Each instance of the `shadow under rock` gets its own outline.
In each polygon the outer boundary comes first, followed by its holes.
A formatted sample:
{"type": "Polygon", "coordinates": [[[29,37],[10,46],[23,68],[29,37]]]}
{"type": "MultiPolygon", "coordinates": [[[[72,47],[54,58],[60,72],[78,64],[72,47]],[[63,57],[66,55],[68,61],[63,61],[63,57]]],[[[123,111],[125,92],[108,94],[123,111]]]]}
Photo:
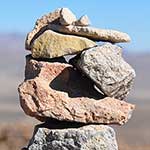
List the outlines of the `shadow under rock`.
{"type": "Polygon", "coordinates": [[[55,119],[51,118],[47,118],[45,119],[46,121],[44,123],[36,125],[36,130],[38,128],[42,128],[55,129],[59,129],[74,128],[79,128],[86,125],[89,125],[84,123],[78,122],[64,121],[60,120],[62,121],[55,119]]]}
{"type": "Polygon", "coordinates": [[[53,63],[59,62],[60,63],[67,63],[67,62],[63,56],[62,57],[52,58],[34,58],[30,55],[26,56],[28,57],[38,61],[48,62],[53,63]]]}
{"type": "Polygon", "coordinates": [[[71,67],[63,70],[56,78],[52,80],[49,86],[53,89],[59,91],[65,92],[69,94],[67,95],[72,98],[82,97],[86,97],[91,98],[98,100],[103,98],[107,96],[103,95],[97,91],[94,87],[94,85],[93,81],[88,78],[82,74],[77,70],[75,68],[71,68],[71,67]]]}

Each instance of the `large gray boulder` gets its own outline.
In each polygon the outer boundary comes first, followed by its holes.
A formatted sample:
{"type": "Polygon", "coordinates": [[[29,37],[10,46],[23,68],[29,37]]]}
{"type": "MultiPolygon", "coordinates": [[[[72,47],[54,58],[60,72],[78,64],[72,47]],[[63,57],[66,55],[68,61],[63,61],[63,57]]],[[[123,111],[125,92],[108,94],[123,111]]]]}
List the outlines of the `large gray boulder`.
{"type": "Polygon", "coordinates": [[[91,48],[83,52],[82,53],[80,57],[73,58],[70,62],[71,62],[75,65],[85,74],[91,79],[95,82],[96,86],[106,95],[110,97],[114,97],[121,100],[126,98],[126,97],[130,90],[133,83],[133,81],[135,77],[135,72],[133,68],[122,58],[122,49],[118,46],[108,43],[105,44],[97,47],[91,48]]]}
{"type": "Polygon", "coordinates": [[[88,125],[90,126],[85,126],[80,128],[60,129],[50,129],[36,126],[34,134],[28,146],[28,150],[118,150],[117,141],[116,143],[115,133],[113,129],[111,127],[102,125],[88,125]]]}

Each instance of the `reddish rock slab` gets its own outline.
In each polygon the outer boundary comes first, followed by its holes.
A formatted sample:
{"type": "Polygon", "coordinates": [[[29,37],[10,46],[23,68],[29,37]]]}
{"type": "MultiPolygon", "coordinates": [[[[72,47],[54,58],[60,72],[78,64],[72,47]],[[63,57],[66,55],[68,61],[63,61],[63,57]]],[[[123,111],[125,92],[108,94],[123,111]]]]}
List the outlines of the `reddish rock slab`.
{"type": "Polygon", "coordinates": [[[99,94],[93,87],[93,83],[88,79],[84,76],[83,76],[69,64],[57,62],[51,62],[37,61],[33,59],[29,56],[27,56],[26,61],[26,67],[25,74],[26,78],[24,82],[19,86],[18,91],[19,89],[20,102],[21,106],[26,114],[30,116],[34,117],[42,121],[46,121],[47,118],[51,118],[59,120],[66,121],[86,123],[114,124],[119,124],[121,125],[125,123],[130,119],[132,112],[134,108],[134,105],[109,97],[103,98],[104,96],[99,94]]]}

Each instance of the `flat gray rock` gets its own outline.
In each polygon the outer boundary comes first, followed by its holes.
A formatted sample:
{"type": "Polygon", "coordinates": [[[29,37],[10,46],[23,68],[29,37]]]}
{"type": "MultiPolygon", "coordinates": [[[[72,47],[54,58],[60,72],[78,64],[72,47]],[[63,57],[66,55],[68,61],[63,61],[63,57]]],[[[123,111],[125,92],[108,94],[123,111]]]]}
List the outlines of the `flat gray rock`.
{"type": "Polygon", "coordinates": [[[88,125],[90,126],[85,126],[80,128],[62,129],[50,129],[36,126],[34,134],[28,146],[28,150],[118,150],[117,141],[116,143],[115,133],[113,129],[111,127],[102,125],[88,125]]]}
{"type": "Polygon", "coordinates": [[[74,58],[74,62],[76,61],[75,65],[84,73],[91,79],[95,82],[96,86],[105,94],[110,97],[113,97],[121,100],[126,98],[126,97],[130,90],[133,83],[133,81],[135,77],[135,72],[131,66],[126,62],[124,60],[121,55],[122,51],[123,50],[119,47],[115,45],[108,43],[104,44],[104,45],[92,48],[83,52],[82,53],[80,57],[81,58],[74,58]]]}

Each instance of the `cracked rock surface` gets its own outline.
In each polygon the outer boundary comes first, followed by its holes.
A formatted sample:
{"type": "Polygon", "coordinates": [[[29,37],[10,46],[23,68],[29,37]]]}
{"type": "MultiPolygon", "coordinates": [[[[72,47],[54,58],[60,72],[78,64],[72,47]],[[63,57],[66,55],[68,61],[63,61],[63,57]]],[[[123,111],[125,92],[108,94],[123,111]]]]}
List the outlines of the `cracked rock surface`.
{"type": "Polygon", "coordinates": [[[34,28],[31,32],[29,32],[26,38],[25,45],[25,46],[27,50],[31,50],[31,46],[35,39],[41,34],[45,31],[49,29],[60,33],[74,35],[78,36],[85,37],[94,41],[105,41],[113,43],[128,42],[131,40],[129,35],[123,32],[118,31],[114,30],[106,29],[101,29],[88,26],[87,26],[89,23],[88,17],[87,16],[83,16],[78,20],[76,20],[76,18],[74,14],[67,8],[59,8],[52,12],[43,16],[36,21],[34,28]]]}
{"type": "Polygon", "coordinates": [[[25,81],[19,86],[20,103],[25,113],[42,121],[46,121],[46,118],[51,118],[59,120],[71,121],[72,122],[93,123],[116,124],[122,124],[126,123],[131,116],[131,114],[134,108],[134,105],[128,103],[123,101],[108,97],[104,98],[104,95],[102,95],[92,88],[93,84],[90,80],[83,76],[78,72],[72,66],[68,64],[56,62],[51,62],[37,61],[32,58],[28,55],[25,73],[26,77],[25,81]]]}
{"type": "Polygon", "coordinates": [[[66,55],[79,53],[79,52],[89,48],[93,47],[97,45],[96,43],[88,39],[87,38],[70,35],[65,35],[55,32],[51,30],[47,30],[43,33],[36,39],[34,41],[32,44],[31,48],[32,56],[35,58],[54,58],[66,55]]]}
{"type": "Polygon", "coordinates": [[[50,129],[43,127],[38,127],[38,125],[35,129],[34,134],[28,145],[28,150],[118,150],[117,141],[116,143],[115,133],[113,129],[111,127],[102,125],[88,125],[90,126],[85,126],[80,128],[62,129],[50,129]]]}
{"type": "Polygon", "coordinates": [[[123,59],[122,54],[122,49],[118,46],[108,43],[106,43],[106,44],[89,49],[83,52],[82,53],[80,57],[74,58],[71,60],[74,64],[74,65],[91,79],[95,82],[96,86],[105,94],[110,97],[114,97],[121,100],[125,99],[129,92],[132,86],[135,76],[135,72],[133,68],[123,59]]]}

